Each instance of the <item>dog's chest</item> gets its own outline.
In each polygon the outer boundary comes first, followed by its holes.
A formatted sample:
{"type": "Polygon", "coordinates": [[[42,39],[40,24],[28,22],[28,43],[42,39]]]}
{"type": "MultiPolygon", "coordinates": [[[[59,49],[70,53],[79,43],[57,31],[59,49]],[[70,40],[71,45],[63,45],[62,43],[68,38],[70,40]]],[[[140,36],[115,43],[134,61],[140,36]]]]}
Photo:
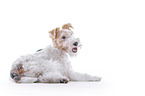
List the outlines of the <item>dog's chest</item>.
{"type": "Polygon", "coordinates": [[[60,61],[61,66],[60,71],[63,75],[67,76],[70,69],[71,69],[70,62],[66,60],[65,60],[61,62],[60,61]]]}

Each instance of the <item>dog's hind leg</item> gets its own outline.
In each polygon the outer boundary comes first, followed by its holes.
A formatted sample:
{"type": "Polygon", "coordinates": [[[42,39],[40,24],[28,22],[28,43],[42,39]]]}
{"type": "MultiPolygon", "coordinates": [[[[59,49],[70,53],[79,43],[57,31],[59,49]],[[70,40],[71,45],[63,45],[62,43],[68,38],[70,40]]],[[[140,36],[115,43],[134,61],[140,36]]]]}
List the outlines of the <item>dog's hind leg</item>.
{"type": "MultiPolygon", "coordinates": [[[[24,76],[23,72],[24,73],[28,71],[24,71],[23,66],[22,68],[22,64],[18,64],[14,67],[13,67],[10,73],[10,77],[16,82],[19,83],[17,82],[22,82],[26,81],[26,80],[26,79],[23,78],[24,76]]],[[[27,80],[27,81],[28,82],[33,81],[31,80],[27,80]]]]}
{"type": "Polygon", "coordinates": [[[38,82],[38,78],[30,77],[23,77],[17,82],[22,83],[34,83],[38,82]]]}
{"type": "Polygon", "coordinates": [[[12,69],[10,73],[10,77],[17,82],[20,80],[23,75],[24,71],[22,67],[22,64],[19,64],[17,65],[12,69]]]}
{"type": "Polygon", "coordinates": [[[25,77],[23,73],[27,72],[26,70],[25,72],[22,66],[22,64],[17,64],[11,71],[10,75],[13,80],[15,80],[15,82],[20,83],[31,83],[38,82],[38,79],[34,77],[25,77]]]}

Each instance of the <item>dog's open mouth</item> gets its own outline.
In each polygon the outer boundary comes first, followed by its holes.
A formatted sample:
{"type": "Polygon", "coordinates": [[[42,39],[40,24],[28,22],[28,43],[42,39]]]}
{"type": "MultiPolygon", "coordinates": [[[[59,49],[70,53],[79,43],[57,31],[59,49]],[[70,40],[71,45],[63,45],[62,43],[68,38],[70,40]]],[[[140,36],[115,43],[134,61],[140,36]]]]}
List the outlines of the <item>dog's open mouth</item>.
{"type": "Polygon", "coordinates": [[[72,49],[72,52],[76,53],[77,52],[77,48],[76,47],[72,49]]]}

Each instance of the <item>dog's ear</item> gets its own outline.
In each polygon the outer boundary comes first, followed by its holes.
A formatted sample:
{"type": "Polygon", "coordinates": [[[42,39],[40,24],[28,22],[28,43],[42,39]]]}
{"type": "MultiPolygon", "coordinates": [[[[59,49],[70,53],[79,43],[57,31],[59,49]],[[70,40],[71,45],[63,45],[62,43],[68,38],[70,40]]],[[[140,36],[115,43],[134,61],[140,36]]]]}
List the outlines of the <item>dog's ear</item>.
{"type": "Polygon", "coordinates": [[[62,29],[66,29],[71,30],[70,28],[74,29],[73,28],[72,26],[69,22],[68,24],[64,24],[62,27],[62,29]]]}
{"type": "Polygon", "coordinates": [[[60,30],[60,28],[56,28],[51,31],[49,31],[50,37],[53,39],[57,38],[57,35],[60,30]]]}

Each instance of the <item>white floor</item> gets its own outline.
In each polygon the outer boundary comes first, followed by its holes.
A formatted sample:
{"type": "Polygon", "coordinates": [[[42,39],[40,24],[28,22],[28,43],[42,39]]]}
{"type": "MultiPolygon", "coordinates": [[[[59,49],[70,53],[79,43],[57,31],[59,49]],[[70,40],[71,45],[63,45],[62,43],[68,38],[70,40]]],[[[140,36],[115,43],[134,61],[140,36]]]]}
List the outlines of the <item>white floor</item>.
{"type": "Polygon", "coordinates": [[[50,84],[44,83],[26,84],[18,84],[10,81],[6,82],[1,82],[0,85],[1,92],[0,93],[1,96],[145,96],[143,82],[138,82],[140,81],[134,82],[130,81],[129,83],[126,77],[126,80],[122,81],[123,82],[119,81],[117,84],[116,80],[110,82],[110,80],[107,81],[103,80],[100,82],[70,82],[67,84],[50,84]]]}
{"type": "Polygon", "coordinates": [[[88,96],[97,96],[95,95],[101,96],[106,94],[106,95],[108,94],[113,95],[112,93],[110,94],[109,90],[110,90],[109,86],[102,82],[98,83],[99,82],[70,82],[67,84],[37,84],[39,83],[35,84],[16,84],[12,82],[8,82],[10,83],[3,83],[1,87],[4,87],[1,89],[3,89],[1,93],[6,96],[27,96],[31,95],[31,96],[35,95],[35,96],[39,95],[58,96],[81,96],[79,95],[88,96]]]}

